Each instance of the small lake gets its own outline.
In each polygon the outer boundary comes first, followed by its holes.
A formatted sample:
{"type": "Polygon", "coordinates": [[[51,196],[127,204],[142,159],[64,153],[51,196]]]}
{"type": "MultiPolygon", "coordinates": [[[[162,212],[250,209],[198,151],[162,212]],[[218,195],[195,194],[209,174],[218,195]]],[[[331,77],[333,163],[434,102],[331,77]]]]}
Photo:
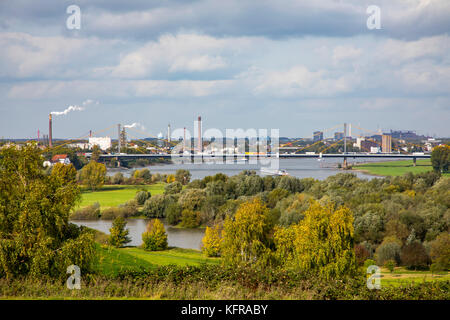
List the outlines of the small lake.
{"type": "MultiPolygon", "coordinates": [[[[162,219],[161,219],[168,235],[168,245],[170,246],[182,248],[199,250],[201,247],[201,241],[204,235],[205,229],[176,228],[169,225],[162,219]]],[[[146,227],[150,219],[127,219],[127,225],[126,227],[129,231],[129,236],[132,241],[126,245],[137,246],[142,245],[142,233],[146,231],[146,227]]],[[[81,225],[109,234],[109,230],[112,225],[112,220],[71,220],[71,222],[79,226],[81,225]]]]}

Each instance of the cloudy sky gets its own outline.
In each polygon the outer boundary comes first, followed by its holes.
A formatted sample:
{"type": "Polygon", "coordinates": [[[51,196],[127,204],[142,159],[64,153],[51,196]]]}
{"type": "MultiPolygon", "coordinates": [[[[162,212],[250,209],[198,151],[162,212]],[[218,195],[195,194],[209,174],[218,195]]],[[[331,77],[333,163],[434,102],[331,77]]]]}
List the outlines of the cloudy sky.
{"type": "MultiPolygon", "coordinates": [[[[411,129],[423,134],[450,137],[450,1],[446,0],[226,0],[97,0],[45,1],[1,0],[0,8],[0,138],[34,138],[39,128],[43,134],[48,132],[48,113],[55,111],[62,112],[71,106],[73,111],[54,116],[54,138],[80,138],[90,130],[99,131],[118,123],[125,124],[139,123],[138,128],[154,135],[165,131],[168,123],[174,128],[191,127],[198,114],[204,119],[204,128],[280,128],[280,136],[311,136],[314,130],[324,130],[346,122],[353,124],[354,134],[359,134],[357,126],[368,130],[411,129]],[[74,4],[81,8],[81,30],[66,28],[67,7],[74,4]],[[365,11],[370,4],[381,7],[381,29],[369,30],[366,24],[369,14],[365,11]]],[[[109,129],[98,134],[115,135],[115,130],[109,129]]],[[[146,135],[129,131],[138,138],[146,135]]]]}

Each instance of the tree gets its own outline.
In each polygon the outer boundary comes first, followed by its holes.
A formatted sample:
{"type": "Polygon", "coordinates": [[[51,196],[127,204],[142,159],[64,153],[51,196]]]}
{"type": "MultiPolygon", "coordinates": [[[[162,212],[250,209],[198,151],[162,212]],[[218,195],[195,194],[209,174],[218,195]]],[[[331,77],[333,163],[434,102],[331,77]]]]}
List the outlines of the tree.
{"type": "Polygon", "coordinates": [[[96,257],[95,245],[92,234],[85,231],[73,224],[69,223],[69,215],[80,198],[80,190],[75,180],[75,172],[72,166],[56,165],[50,174],[45,174],[42,166],[43,160],[42,154],[35,144],[28,144],[19,148],[13,145],[0,150],[0,277],[11,277],[22,275],[37,277],[44,275],[60,277],[65,275],[67,266],[74,264],[78,265],[83,272],[90,272],[96,257]]]}
{"type": "Polygon", "coordinates": [[[430,259],[423,245],[418,241],[414,241],[402,247],[401,254],[401,258],[402,264],[406,266],[407,269],[426,269],[429,264],[430,259]]]}
{"type": "Polygon", "coordinates": [[[220,248],[222,239],[221,238],[221,230],[219,225],[215,225],[214,227],[207,227],[206,226],[205,235],[202,240],[202,252],[209,257],[216,257],[220,256],[220,248]]]}
{"type": "Polygon", "coordinates": [[[181,213],[181,219],[180,226],[186,228],[195,228],[199,226],[201,222],[200,215],[199,211],[195,211],[188,209],[183,209],[181,213]]]}
{"type": "Polygon", "coordinates": [[[376,256],[377,264],[380,266],[384,265],[385,262],[389,260],[394,260],[398,264],[400,263],[401,241],[393,237],[388,237],[383,240],[383,242],[377,247],[376,252],[376,256]]]}
{"type": "Polygon", "coordinates": [[[140,190],[142,191],[137,192],[135,198],[136,201],[138,205],[144,205],[145,202],[150,198],[151,198],[151,193],[145,190],[140,190]]]}
{"type": "Polygon", "coordinates": [[[442,233],[442,234],[438,236],[435,240],[431,242],[430,247],[431,245],[430,256],[436,267],[437,270],[450,270],[450,234],[446,233],[442,233]]]}
{"type": "Polygon", "coordinates": [[[81,171],[81,179],[82,183],[86,185],[93,191],[94,191],[102,187],[105,181],[106,173],[106,165],[98,163],[94,161],[90,161],[81,171]]]}
{"type": "Polygon", "coordinates": [[[182,209],[180,205],[177,203],[171,203],[167,206],[166,211],[166,216],[167,222],[171,225],[175,225],[179,223],[180,222],[182,209]]]}
{"type": "Polygon", "coordinates": [[[264,206],[258,198],[253,200],[245,202],[240,205],[236,212],[234,220],[229,217],[227,217],[224,223],[223,238],[221,249],[224,263],[228,265],[264,268],[270,260],[271,253],[269,246],[269,236],[270,230],[268,226],[267,219],[268,208],[264,206]]]}
{"type": "Polygon", "coordinates": [[[396,265],[396,264],[395,260],[388,260],[384,263],[384,267],[388,269],[391,273],[393,272],[396,265]]]}
{"type": "Polygon", "coordinates": [[[334,203],[329,203],[322,206],[319,202],[313,201],[308,210],[304,211],[305,218],[296,225],[293,226],[295,231],[294,248],[294,266],[303,271],[316,273],[327,278],[341,276],[355,272],[356,268],[356,263],[354,249],[354,241],[353,216],[350,209],[342,206],[336,209],[334,203]]]}
{"type": "Polygon", "coordinates": [[[170,203],[170,198],[167,196],[162,194],[158,194],[153,196],[149,199],[145,201],[144,205],[143,210],[142,209],[144,215],[149,218],[161,218],[165,216],[165,210],[166,206],[170,203]]]}
{"type": "Polygon", "coordinates": [[[169,174],[168,176],[167,174],[166,181],[168,183],[176,182],[175,181],[175,175],[171,174],[169,174]]]}
{"type": "Polygon", "coordinates": [[[94,145],[92,148],[91,161],[96,162],[98,162],[100,157],[101,151],[100,147],[98,145],[94,145]]]}
{"type": "Polygon", "coordinates": [[[147,226],[146,231],[142,234],[143,246],[144,249],[152,251],[162,250],[166,250],[168,246],[167,235],[163,223],[158,219],[152,219],[147,226]]]}
{"type": "Polygon", "coordinates": [[[131,240],[129,236],[128,238],[129,230],[125,228],[127,223],[126,221],[123,217],[119,216],[114,219],[112,225],[110,229],[110,234],[108,238],[108,243],[113,246],[117,247],[121,247],[125,244],[131,242],[131,240]]]}
{"type": "Polygon", "coordinates": [[[439,145],[441,146],[436,146],[433,150],[431,156],[431,161],[433,169],[437,172],[446,172],[449,170],[450,162],[450,146],[448,145],[439,145]]]}
{"type": "Polygon", "coordinates": [[[187,189],[183,190],[178,201],[178,202],[182,207],[184,209],[189,209],[195,211],[199,211],[201,208],[206,198],[206,194],[205,190],[201,189],[187,189]]]}
{"type": "Polygon", "coordinates": [[[164,189],[164,193],[167,194],[175,194],[180,193],[182,189],[182,185],[180,182],[176,181],[171,183],[170,183],[165,186],[164,189]]]}
{"type": "Polygon", "coordinates": [[[187,170],[182,169],[178,169],[175,174],[175,180],[183,185],[187,185],[190,181],[191,177],[191,173],[187,170]]]}

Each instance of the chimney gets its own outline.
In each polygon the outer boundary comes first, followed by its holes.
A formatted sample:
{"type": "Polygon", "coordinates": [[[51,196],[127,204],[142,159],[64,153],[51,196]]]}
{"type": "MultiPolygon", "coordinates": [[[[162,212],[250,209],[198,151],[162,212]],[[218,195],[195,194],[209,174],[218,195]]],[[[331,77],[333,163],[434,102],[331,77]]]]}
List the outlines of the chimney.
{"type": "Polygon", "coordinates": [[[168,126],[168,134],[167,138],[168,142],[171,142],[171,128],[169,123],[168,126]]]}
{"type": "Polygon", "coordinates": [[[50,112],[49,117],[49,147],[52,148],[52,115],[50,112]]]}
{"type": "Polygon", "coordinates": [[[186,127],[184,127],[184,131],[183,142],[183,153],[184,153],[186,146],[186,127]]]}
{"type": "Polygon", "coordinates": [[[198,150],[200,154],[202,151],[202,129],[201,116],[199,116],[198,119],[198,150]]]}

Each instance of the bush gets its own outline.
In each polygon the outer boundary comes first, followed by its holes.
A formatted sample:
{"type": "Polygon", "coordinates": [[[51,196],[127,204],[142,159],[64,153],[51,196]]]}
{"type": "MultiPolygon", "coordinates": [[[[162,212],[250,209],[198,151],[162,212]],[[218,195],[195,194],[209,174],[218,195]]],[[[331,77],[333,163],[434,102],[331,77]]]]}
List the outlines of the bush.
{"type": "Polygon", "coordinates": [[[396,262],[393,260],[388,260],[384,263],[384,267],[388,269],[391,273],[393,272],[396,265],[396,262]]]}
{"type": "Polygon", "coordinates": [[[415,241],[404,246],[401,251],[401,258],[402,264],[406,266],[407,269],[416,269],[423,270],[427,268],[429,264],[430,259],[423,245],[419,241],[415,241]]]}
{"type": "Polygon", "coordinates": [[[190,209],[184,209],[181,214],[181,219],[180,226],[184,228],[195,228],[199,226],[201,221],[200,214],[198,211],[188,210],[190,209]]]}
{"type": "Polygon", "coordinates": [[[205,234],[204,238],[202,240],[202,251],[206,256],[211,257],[216,257],[220,256],[221,236],[221,231],[219,225],[215,226],[211,228],[206,226],[205,234]]]}
{"type": "Polygon", "coordinates": [[[180,193],[182,189],[182,185],[180,182],[176,181],[166,185],[164,189],[164,193],[167,194],[175,194],[180,193]]]}
{"type": "Polygon", "coordinates": [[[97,201],[95,203],[89,206],[79,209],[75,211],[70,214],[70,219],[77,220],[94,220],[99,219],[100,215],[100,205],[97,201]]]}
{"type": "Polygon", "coordinates": [[[142,235],[143,245],[142,245],[145,250],[155,251],[160,250],[166,250],[168,246],[167,235],[165,231],[164,225],[162,223],[159,219],[153,219],[148,223],[146,231],[142,235]]]}
{"type": "Polygon", "coordinates": [[[117,247],[121,247],[125,244],[131,242],[131,239],[128,237],[129,231],[128,229],[125,229],[127,223],[124,218],[119,216],[120,217],[115,218],[113,222],[112,226],[110,229],[110,234],[108,239],[108,243],[113,246],[117,247]]]}
{"type": "Polygon", "coordinates": [[[138,205],[144,205],[145,201],[147,200],[151,197],[151,193],[147,191],[143,190],[136,193],[135,200],[136,200],[138,205]]]}
{"type": "Polygon", "coordinates": [[[101,212],[101,219],[106,220],[112,220],[118,217],[127,218],[135,215],[139,212],[138,209],[137,202],[134,200],[130,200],[130,201],[117,207],[112,207],[105,209],[101,212]]]}
{"type": "Polygon", "coordinates": [[[167,221],[170,225],[174,225],[178,224],[181,218],[181,214],[182,210],[181,206],[176,203],[172,203],[168,205],[166,211],[166,217],[167,221]]]}
{"type": "Polygon", "coordinates": [[[389,260],[394,260],[398,264],[400,263],[400,259],[401,245],[396,241],[389,239],[384,241],[383,242],[383,243],[378,246],[376,250],[376,259],[379,266],[383,266],[385,262],[389,260]]]}
{"type": "Polygon", "coordinates": [[[372,259],[367,259],[364,263],[364,269],[367,270],[367,268],[368,268],[373,265],[377,265],[376,261],[372,259]]]}

